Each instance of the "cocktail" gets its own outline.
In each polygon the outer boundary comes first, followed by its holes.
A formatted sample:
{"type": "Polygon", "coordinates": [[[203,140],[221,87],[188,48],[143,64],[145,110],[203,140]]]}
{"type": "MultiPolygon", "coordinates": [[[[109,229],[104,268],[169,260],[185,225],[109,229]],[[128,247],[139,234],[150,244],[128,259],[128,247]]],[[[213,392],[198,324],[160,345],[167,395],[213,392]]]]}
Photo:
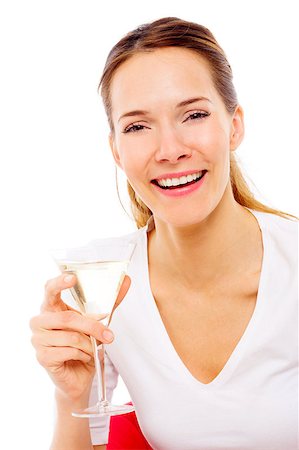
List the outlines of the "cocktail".
{"type": "MultiPolygon", "coordinates": [[[[110,323],[113,313],[116,308],[116,299],[127,271],[128,266],[135,248],[135,243],[131,242],[122,243],[118,239],[110,240],[97,241],[93,246],[87,247],[81,247],[63,250],[56,250],[52,251],[52,255],[62,272],[66,272],[76,276],[77,282],[75,286],[70,289],[76,305],[76,309],[83,314],[95,317],[102,317],[106,324],[110,323]]],[[[97,382],[98,391],[98,401],[95,405],[80,411],[75,411],[71,414],[76,417],[87,417],[85,418],[116,415],[130,412],[134,410],[133,405],[120,405],[118,406],[110,404],[106,397],[104,353],[105,351],[103,343],[98,346],[95,338],[91,337],[92,346],[95,364],[95,374],[97,382]]]]}

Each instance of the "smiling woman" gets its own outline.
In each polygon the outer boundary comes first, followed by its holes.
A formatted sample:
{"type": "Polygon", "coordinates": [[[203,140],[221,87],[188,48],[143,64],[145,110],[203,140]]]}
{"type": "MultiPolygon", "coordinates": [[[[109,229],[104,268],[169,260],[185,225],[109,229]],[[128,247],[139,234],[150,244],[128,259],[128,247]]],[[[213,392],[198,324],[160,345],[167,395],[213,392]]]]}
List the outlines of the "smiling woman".
{"type": "MultiPolygon", "coordinates": [[[[175,18],[165,18],[157,21],[152,24],[143,25],[127,35],[113,48],[108,56],[100,84],[103,101],[106,111],[112,136],[115,134],[114,119],[112,112],[112,80],[121,76],[117,69],[121,64],[123,69],[134,54],[135,67],[139,65],[138,58],[148,56],[155,50],[156,55],[158,49],[167,49],[167,54],[182,49],[191,51],[193,60],[200,59],[202,64],[208,72],[208,78],[222,101],[228,114],[234,114],[238,106],[237,95],[232,81],[233,77],[231,68],[227,60],[224,52],[208,29],[195,23],[182,21],[175,18]]],[[[252,208],[258,211],[273,213],[285,217],[292,217],[292,215],[269,207],[258,201],[250,190],[235,159],[233,152],[230,152],[230,178],[233,195],[237,202],[245,207],[252,208]]],[[[138,227],[144,227],[152,213],[149,207],[136,193],[129,180],[128,189],[131,200],[132,211],[138,227]]],[[[135,72],[135,78],[129,78],[125,91],[119,86],[119,90],[114,89],[114,93],[117,98],[126,92],[128,99],[138,98],[145,105],[144,96],[147,91],[141,89],[148,78],[135,72]],[[130,96],[136,92],[136,96],[130,96]]],[[[128,124],[124,129],[123,133],[141,131],[146,128],[145,124],[139,123],[137,119],[150,113],[144,108],[140,108],[140,104],[132,106],[132,111],[124,112],[118,117],[117,126],[122,119],[129,117],[134,117],[136,122],[128,124]]],[[[210,98],[199,96],[196,90],[196,98],[183,100],[175,106],[179,108],[203,101],[210,102],[210,98]]],[[[199,120],[210,114],[206,111],[196,111],[187,120],[199,120]]],[[[148,64],[147,69],[152,77],[156,72],[156,66],[148,64]],[[155,66],[155,71],[151,70],[155,66]]],[[[169,75],[169,68],[165,59],[164,73],[168,76],[162,80],[167,82],[169,75]]],[[[158,89],[153,91],[159,101],[158,95],[160,84],[158,79],[158,89]]],[[[182,71],[187,76],[184,65],[182,61],[182,71]]],[[[150,88],[155,89],[154,83],[150,88]]],[[[129,109],[127,103],[124,108],[129,109]]],[[[143,58],[141,65],[145,62],[143,58]]],[[[154,65],[156,61],[151,61],[154,65]]]]}
{"type": "MultiPolygon", "coordinates": [[[[134,241],[136,248],[128,269],[131,282],[126,277],[109,326],[116,338],[106,346],[107,388],[112,392],[120,373],[131,396],[142,432],[152,448],[200,450],[228,449],[293,450],[298,448],[297,423],[298,419],[297,266],[298,221],[289,214],[274,210],[256,200],[248,187],[233,155],[242,141],[244,133],[244,116],[233,86],[231,68],[223,51],[209,30],[200,25],[175,18],[165,18],[142,26],[131,32],[113,47],[107,59],[100,85],[110,127],[110,146],[116,163],[126,174],[136,225],[140,229],[128,236],[119,237],[119,242],[134,241]]],[[[105,330],[89,318],[77,318],[66,309],[60,297],[61,290],[74,285],[61,277],[47,284],[44,313],[33,320],[34,342],[41,360],[57,387],[58,422],[52,449],[104,448],[108,442],[109,424],[106,418],[94,418],[89,424],[70,419],[69,412],[88,400],[93,404],[97,389],[96,383],[91,384],[91,353],[86,333],[104,341],[105,330]]],[[[98,241],[88,244],[97,252],[98,241]]]]}

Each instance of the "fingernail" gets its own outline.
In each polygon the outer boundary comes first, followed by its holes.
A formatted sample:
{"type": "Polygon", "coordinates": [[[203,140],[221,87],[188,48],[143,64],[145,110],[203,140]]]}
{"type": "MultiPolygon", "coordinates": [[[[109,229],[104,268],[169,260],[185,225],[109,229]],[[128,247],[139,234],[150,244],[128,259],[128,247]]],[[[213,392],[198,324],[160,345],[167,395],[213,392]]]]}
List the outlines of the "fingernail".
{"type": "Polygon", "coordinates": [[[103,334],[102,335],[103,339],[107,342],[112,342],[114,338],[114,337],[113,333],[109,330],[104,330],[103,334]]]}
{"type": "Polygon", "coordinates": [[[71,283],[72,282],[74,278],[73,275],[68,275],[64,277],[64,281],[67,283],[71,283]]]}

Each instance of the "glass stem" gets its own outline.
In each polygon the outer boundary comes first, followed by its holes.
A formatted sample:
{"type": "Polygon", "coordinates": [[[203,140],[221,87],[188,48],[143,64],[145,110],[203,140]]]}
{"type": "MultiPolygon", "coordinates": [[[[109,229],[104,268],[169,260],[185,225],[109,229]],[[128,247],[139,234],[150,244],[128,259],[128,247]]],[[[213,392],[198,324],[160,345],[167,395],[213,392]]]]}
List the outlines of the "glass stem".
{"type": "Polygon", "coordinates": [[[98,402],[104,406],[108,404],[106,397],[105,374],[104,345],[102,344],[97,348],[97,343],[95,337],[91,337],[92,346],[93,350],[95,364],[96,376],[97,386],[98,398],[98,402]]]}

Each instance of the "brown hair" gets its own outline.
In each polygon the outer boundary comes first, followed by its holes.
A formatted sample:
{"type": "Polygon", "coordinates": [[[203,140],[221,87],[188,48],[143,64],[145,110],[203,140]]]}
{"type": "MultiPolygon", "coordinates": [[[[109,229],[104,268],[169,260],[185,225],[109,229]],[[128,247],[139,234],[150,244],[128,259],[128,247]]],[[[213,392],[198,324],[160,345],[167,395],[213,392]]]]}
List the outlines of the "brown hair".
{"type": "MultiPolygon", "coordinates": [[[[108,55],[100,82],[101,93],[111,132],[114,133],[114,127],[112,119],[112,108],[110,94],[110,88],[112,77],[119,66],[135,54],[165,47],[182,47],[196,52],[208,62],[214,84],[228,112],[233,114],[238,104],[236,92],[232,81],[233,77],[231,68],[224,52],[208,29],[196,23],[186,21],[173,17],[167,17],[140,26],[123,37],[112,49],[108,55]]],[[[230,180],[234,197],[239,204],[254,210],[275,214],[283,217],[290,218],[295,216],[269,207],[257,201],[247,184],[235,157],[234,152],[230,152],[230,180]]],[[[128,189],[133,215],[138,228],[143,227],[152,214],[150,210],[138,197],[128,181],[128,189]]]]}

